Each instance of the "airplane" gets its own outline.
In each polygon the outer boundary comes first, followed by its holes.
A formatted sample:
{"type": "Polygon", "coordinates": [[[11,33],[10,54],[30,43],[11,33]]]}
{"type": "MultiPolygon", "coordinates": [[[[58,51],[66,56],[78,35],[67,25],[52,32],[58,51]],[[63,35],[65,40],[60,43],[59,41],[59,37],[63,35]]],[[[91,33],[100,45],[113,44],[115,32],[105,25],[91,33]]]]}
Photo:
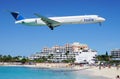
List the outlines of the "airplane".
{"type": "Polygon", "coordinates": [[[56,17],[46,17],[36,13],[33,15],[35,15],[39,18],[32,18],[26,19],[19,14],[19,12],[10,12],[12,16],[13,16],[16,21],[15,20],[15,24],[21,24],[33,26],[48,26],[52,31],[55,27],[65,24],[84,24],[99,23],[101,26],[101,23],[105,21],[105,18],[101,17],[100,17],[97,15],[90,15],[76,16],[70,16],[56,17]]]}

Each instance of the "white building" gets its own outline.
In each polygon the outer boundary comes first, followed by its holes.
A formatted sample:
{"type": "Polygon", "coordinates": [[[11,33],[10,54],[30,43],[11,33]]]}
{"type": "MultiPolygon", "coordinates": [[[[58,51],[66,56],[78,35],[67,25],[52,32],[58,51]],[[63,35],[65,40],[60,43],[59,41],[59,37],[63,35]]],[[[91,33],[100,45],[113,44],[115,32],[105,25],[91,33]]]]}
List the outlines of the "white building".
{"type": "Polygon", "coordinates": [[[112,61],[113,60],[120,60],[120,49],[115,49],[111,50],[112,61]]]}
{"type": "Polygon", "coordinates": [[[63,46],[57,46],[59,45],[54,46],[51,48],[46,47],[42,49],[42,51],[31,56],[28,58],[33,59],[42,58],[43,56],[47,58],[49,59],[47,60],[50,60],[56,62],[60,62],[64,60],[71,59],[75,59],[75,63],[89,63],[90,64],[95,62],[94,59],[95,61],[95,57],[97,53],[97,52],[90,49],[88,47],[86,44],[80,44],[79,42],[75,42],[72,44],[67,44],[63,46]],[[50,59],[49,57],[51,56],[52,53],[52,57],[50,59]],[[68,53],[67,55],[65,54],[68,53]]]}
{"type": "Polygon", "coordinates": [[[83,63],[94,64],[96,59],[97,53],[97,52],[90,49],[86,49],[88,50],[82,50],[82,51],[77,54],[79,55],[76,55],[75,60],[76,58],[75,63],[83,63]]]}
{"type": "Polygon", "coordinates": [[[75,42],[72,44],[73,52],[79,52],[84,49],[88,49],[88,45],[86,44],[82,44],[78,42],[75,42]]]}

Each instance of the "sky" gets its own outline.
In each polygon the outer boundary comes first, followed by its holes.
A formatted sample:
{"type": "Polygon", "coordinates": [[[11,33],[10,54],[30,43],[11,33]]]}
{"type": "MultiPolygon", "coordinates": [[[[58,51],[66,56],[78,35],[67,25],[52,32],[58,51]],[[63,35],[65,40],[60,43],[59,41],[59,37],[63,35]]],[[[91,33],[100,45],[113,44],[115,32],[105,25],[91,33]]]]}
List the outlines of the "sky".
{"type": "Polygon", "coordinates": [[[118,0],[9,0],[11,1],[5,0],[1,0],[0,3],[0,54],[4,55],[8,55],[9,54],[15,56],[19,55],[24,56],[29,56],[34,53],[39,52],[45,47],[51,47],[55,45],[59,45],[63,46],[67,43],[79,42],[85,44],[86,44],[92,49],[98,50],[98,54],[104,54],[107,50],[110,54],[111,49],[120,48],[120,1],[118,0]],[[15,22],[15,21],[8,11],[16,11],[20,12],[20,14],[26,18],[32,18],[37,17],[33,13],[38,13],[42,15],[47,17],[58,16],[65,16],[84,15],[89,15],[93,14],[98,15],[105,18],[107,20],[101,24],[103,25],[99,27],[99,24],[73,24],[63,25],[58,27],[53,30],[51,30],[47,27],[42,26],[42,27],[31,26],[27,26],[13,23],[15,22]]]}

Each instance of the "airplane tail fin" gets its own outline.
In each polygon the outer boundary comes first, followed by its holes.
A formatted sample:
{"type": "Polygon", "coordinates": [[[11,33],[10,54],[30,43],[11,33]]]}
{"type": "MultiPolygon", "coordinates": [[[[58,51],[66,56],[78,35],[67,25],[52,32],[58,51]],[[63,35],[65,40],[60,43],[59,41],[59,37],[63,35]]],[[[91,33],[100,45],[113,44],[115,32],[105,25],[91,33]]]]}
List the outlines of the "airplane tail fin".
{"type": "Polygon", "coordinates": [[[16,21],[24,19],[19,13],[20,12],[10,12],[12,16],[13,16],[16,21]]]}

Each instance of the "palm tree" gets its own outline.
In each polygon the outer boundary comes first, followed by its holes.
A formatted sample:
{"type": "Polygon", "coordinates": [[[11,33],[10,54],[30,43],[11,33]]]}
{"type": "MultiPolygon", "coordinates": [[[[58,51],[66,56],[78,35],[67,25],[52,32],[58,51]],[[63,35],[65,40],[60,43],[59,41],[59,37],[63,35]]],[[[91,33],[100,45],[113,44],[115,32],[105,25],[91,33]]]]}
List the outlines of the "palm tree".
{"type": "Polygon", "coordinates": [[[98,55],[97,58],[99,61],[109,61],[110,57],[111,56],[103,55],[98,55]]]}
{"type": "Polygon", "coordinates": [[[12,56],[10,55],[7,56],[7,61],[10,62],[12,61],[12,56]]]}
{"type": "Polygon", "coordinates": [[[50,55],[53,60],[54,55],[52,54],[50,54],[50,55]]]}
{"type": "Polygon", "coordinates": [[[0,55],[0,62],[2,62],[2,55],[0,55]]]}
{"type": "Polygon", "coordinates": [[[67,58],[68,59],[69,50],[68,52],[67,50],[65,54],[67,58]]]}
{"type": "Polygon", "coordinates": [[[53,59],[54,55],[53,57],[53,54],[51,54],[47,57],[50,59],[53,59]]]}
{"type": "Polygon", "coordinates": [[[20,56],[16,56],[12,58],[12,61],[17,62],[21,61],[20,60],[20,56]]]}
{"type": "Polygon", "coordinates": [[[43,62],[47,61],[47,59],[44,55],[42,58],[43,62]]]}

